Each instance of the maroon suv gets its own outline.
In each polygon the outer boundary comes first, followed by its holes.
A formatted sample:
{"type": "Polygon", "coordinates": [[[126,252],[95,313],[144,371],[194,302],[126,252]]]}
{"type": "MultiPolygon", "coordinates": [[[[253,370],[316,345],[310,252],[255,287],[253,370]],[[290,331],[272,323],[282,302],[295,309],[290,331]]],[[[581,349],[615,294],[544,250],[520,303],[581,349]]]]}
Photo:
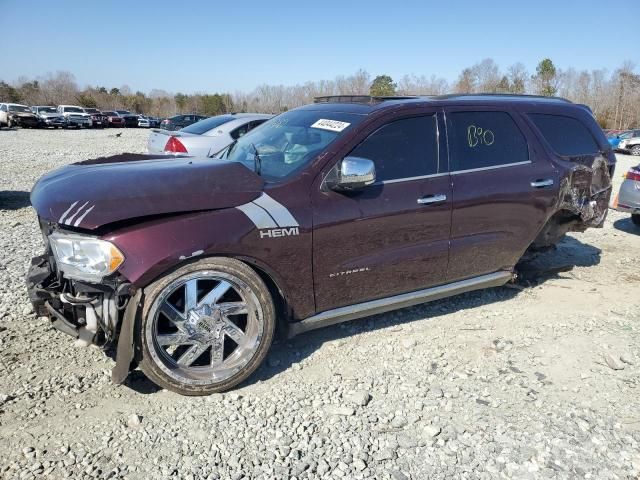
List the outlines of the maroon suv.
{"type": "Polygon", "coordinates": [[[80,162],[47,174],[35,186],[31,196],[45,239],[46,253],[33,259],[28,279],[29,293],[38,314],[48,316],[56,328],[77,338],[79,343],[118,348],[112,380],[120,383],[137,364],[157,384],[188,396],[228,390],[250,375],[265,359],[277,326],[290,336],[327,325],[508,282],[523,254],[552,246],[567,232],[602,226],[607,212],[615,156],[588,108],[557,98],[498,95],[452,95],[436,97],[322,97],[315,103],[283,113],[238,139],[216,158],[174,158],[128,155],[80,162]]]}

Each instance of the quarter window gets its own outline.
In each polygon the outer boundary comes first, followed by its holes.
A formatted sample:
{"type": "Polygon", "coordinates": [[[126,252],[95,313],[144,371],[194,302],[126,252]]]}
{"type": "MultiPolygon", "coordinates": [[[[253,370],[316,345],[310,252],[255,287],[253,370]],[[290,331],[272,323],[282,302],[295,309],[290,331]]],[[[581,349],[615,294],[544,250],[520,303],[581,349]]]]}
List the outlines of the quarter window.
{"type": "Polygon", "coordinates": [[[529,114],[529,116],[553,149],[558,155],[568,156],[591,155],[599,152],[600,149],[593,136],[588,129],[582,122],[575,118],[566,116],[543,114],[529,114]]]}
{"type": "Polygon", "coordinates": [[[235,140],[247,133],[249,130],[249,123],[245,123],[247,124],[242,125],[239,127],[230,132],[231,137],[235,140]]]}
{"type": "Polygon", "coordinates": [[[370,159],[375,163],[377,180],[382,181],[399,179],[434,174],[438,172],[438,151],[436,115],[409,118],[395,121],[383,126],[374,132],[352,151],[349,155],[370,159]]]}
{"type": "Polygon", "coordinates": [[[447,128],[450,153],[451,171],[457,171],[491,167],[523,162],[529,160],[528,146],[525,137],[515,123],[512,117],[507,112],[455,112],[447,114],[447,128]]]}

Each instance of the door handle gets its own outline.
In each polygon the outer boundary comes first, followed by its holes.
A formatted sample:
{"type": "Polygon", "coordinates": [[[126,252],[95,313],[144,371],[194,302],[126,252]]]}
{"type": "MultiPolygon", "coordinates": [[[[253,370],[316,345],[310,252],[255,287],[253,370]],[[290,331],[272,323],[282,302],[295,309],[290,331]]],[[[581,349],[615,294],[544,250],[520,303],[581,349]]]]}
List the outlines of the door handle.
{"type": "Polygon", "coordinates": [[[422,205],[427,204],[439,203],[440,202],[446,201],[447,197],[443,194],[438,194],[434,195],[431,195],[420,198],[417,201],[417,203],[422,205]]]}
{"type": "Polygon", "coordinates": [[[552,186],[555,182],[551,179],[538,179],[540,180],[532,181],[531,183],[531,187],[536,188],[542,188],[552,186]]]}

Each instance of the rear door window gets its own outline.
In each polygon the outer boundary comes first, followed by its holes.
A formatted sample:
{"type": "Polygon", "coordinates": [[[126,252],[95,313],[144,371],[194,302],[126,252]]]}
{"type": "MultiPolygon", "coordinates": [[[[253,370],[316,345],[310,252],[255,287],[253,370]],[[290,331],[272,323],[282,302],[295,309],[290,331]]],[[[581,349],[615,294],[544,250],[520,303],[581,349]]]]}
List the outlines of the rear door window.
{"type": "Polygon", "coordinates": [[[511,116],[507,112],[485,111],[460,111],[447,113],[447,130],[450,153],[451,172],[497,167],[529,161],[529,153],[526,139],[511,116]]]}
{"type": "Polygon", "coordinates": [[[370,135],[350,153],[350,155],[369,159],[375,163],[377,181],[384,181],[406,179],[438,173],[438,150],[436,114],[409,118],[394,121],[381,127],[370,135]]]}
{"type": "Polygon", "coordinates": [[[569,156],[590,155],[598,153],[600,149],[595,139],[587,127],[579,120],[575,118],[566,116],[545,114],[539,114],[529,114],[529,117],[540,131],[545,139],[556,153],[563,156],[569,156]]]}

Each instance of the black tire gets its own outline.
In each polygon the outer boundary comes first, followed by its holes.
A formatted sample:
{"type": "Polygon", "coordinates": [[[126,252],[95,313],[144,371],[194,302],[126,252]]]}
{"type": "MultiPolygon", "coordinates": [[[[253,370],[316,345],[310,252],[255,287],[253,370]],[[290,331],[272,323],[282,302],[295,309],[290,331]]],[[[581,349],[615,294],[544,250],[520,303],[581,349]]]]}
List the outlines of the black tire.
{"type": "MultiPolygon", "coordinates": [[[[159,386],[182,395],[192,396],[207,395],[231,389],[246,379],[260,366],[267,354],[273,339],[276,322],[275,308],[270,292],[262,279],[247,265],[233,258],[213,257],[199,260],[182,266],[154,282],[145,289],[145,298],[141,316],[136,325],[134,336],[136,340],[140,368],[148,378],[159,386]],[[254,349],[248,355],[237,357],[246,359],[246,363],[234,373],[220,381],[208,381],[208,377],[195,380],[188,379],[177,370],[173,370],[165,362],[163,353],[156,340],[159,336],[156,320],[161,304],[171,298],[167,292],[171,292],[174,285],[186,279],[202,281],[199,277],[195,278],[199,273],[206,275],[220,274],[236,280],[252,294],[251,298],[256,302],[260,310],[246,315],[255,315],[252,325],[261,325],[261,335],[256,336],[254,349]]],[[[184,318],[190,318],[185,306],[184,318]]],[[[233,354],[229,355],[220,366],[229,360],[233,354]]],[[[223,333],[222,341],[223,345],[226,337],[223,333]]],[[[193,368],[189,363],[185,370],[193,368]]],[[[185,289],[184,298],[188,295],[185,289]]],[[[198,289],[203,284],[199,282],[198,289]]]]}
{"type": "Polygon", "coordinates": [[[631,151],[631,155],[638,156],[640,156],[640,144],[636,145],[635,145],[629,150],[631,151]]]}
{"type": "Polygon", "coordinates": [[[631,217],[632,222],[637,226],[640,227],[640,214],[632,214],[631,217]]]}

